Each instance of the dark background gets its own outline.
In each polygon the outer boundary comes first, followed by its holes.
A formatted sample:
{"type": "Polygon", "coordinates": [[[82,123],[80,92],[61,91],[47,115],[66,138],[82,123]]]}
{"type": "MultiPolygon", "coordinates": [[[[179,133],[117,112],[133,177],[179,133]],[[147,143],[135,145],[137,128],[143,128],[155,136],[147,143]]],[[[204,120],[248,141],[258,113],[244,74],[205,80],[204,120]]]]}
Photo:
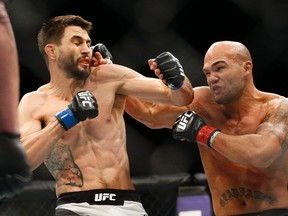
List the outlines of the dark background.
{"type": "MultiPolygon", "coordinates": [[[[37,89],[40,85],[49,82],[49,75],[41,55],[38,51],[36,41],[37,34],[41,24],[51,17],[58,15],[73,14],[80,15],[84,18],[93,22],[94,28],[91,35],[93,43],[101,42],[105,44],[111,52],[115,62],[132,68],[147,76],[153,76],[147,65],[147,59],[155,57],[162,52],[169,51],[179,58],[187,75],[190,79],[194,86],[207,85],[202,72],[202,61],[204,53],[213,42],[221,40],[235,40],[244,43],[250,50],[254,63],[254,81],[259,90],[277,93],[288,97],[287,87],[288,45],[288,1],[282,0],[133,0],[118,1],[114,0],[81,1],[73,0],[65,1],[57,0],[10,0],[7,6],[11,19],[17,42],[21,71],[21,96],[26,93],[37,89]]],[[[133,162],[132,169],[132,174],[139,175],[161,172],[172,172],[180,167],[187,169],[198,169],[198,155],[189,155],[196,152],[186,144],[180,144],[172,140],[168,129],[151,130],[141,125],[125,114],[127,129],[127,139],[130,157],[133,162]],[[180,145],[187,146],[180,150],[175,147],[180,145]],[[137,152],[141,154],[142,158],[138,158],[137,152]],[[188,158],[182,156],[189,153],[188,158]],[[191,168],[192,162],[195,166],[191,168]]]]}

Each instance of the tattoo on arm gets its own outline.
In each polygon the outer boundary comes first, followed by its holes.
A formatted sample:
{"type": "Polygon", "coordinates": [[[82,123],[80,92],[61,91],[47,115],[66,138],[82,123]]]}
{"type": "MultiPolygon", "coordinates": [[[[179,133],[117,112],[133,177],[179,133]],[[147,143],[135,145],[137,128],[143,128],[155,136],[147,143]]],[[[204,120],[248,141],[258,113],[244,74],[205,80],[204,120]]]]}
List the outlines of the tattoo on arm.
{"type": "Polygon", "coordinates": [[[62,144],[58,144],[50,153],[45,161],[45,163],[47,167],[57,182],[58,186],[65,185],[80,187],[84,186],[83,185],[83,177],[82,173],[80,169],[74,161],[74,159],[71,150],[70,150],[68,145],[62,144]]]}
{"type": "Polygon", "coordinates": [[[283,153],[287,151],[288,147],[288,111],[287,113],[288,105],[288,101],[286,98],[282,100],[281,101],[273,111],[268,114],[264,120],[264,121],[258,128],[256,132],[270,134],[277,137],[279,142],[281,145],[282,151],[283,153]]]}

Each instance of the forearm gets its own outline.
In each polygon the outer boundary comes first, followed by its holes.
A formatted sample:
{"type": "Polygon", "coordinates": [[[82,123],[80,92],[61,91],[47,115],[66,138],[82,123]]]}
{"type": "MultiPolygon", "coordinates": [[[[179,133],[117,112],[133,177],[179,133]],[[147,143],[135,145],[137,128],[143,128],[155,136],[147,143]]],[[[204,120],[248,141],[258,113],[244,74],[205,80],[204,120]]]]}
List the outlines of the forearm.
{"type": "Polygon", "coordinates": [[[283,129],[283,123],[277,128],[274,124],[273,128],[270,124],[258,128],[256,134],[236,135],[229,135],[212,126],[207,125],[203,119],[195,111],[188,110],[180,115],[173,126],[172,131],[172,135],[174,139],[194,143],[196,142],[201,145],[216,151],[228,159],[237,163],[261,168],[265,168],[272,164],[287,148],[285,138],[287,136],[283,129]]]}
{"type": "MultiPolygon", "coordinates": [[[[127,97],[125,108],[125,112],[139,122],[152,129],[164,128],[169,127],[168,121],[162,121],[162,116],[158,108],[160,108],[161,105],[144,101],[139,99],[135,97],[127,97]]],[[[164,116],[164,118],[166,114],[165,112],[164,116]]]]}
{"type": "Polygon", "coordinates": [[[268,167],[274,160],[280,156],[282,152],[281,150],[281,146],[278,140],[274,137],[269,137],[257,134],[239,135],[239,136],[223,134],[224,133],[219,133],[213,141],[212,148],[219,153],[230,160],[240,164],[249,165],[257,167],[262,168],[268,167]]]}
{"type": "Polygon", "coordinates": [[[182,87],[177,90],[171,90],[171,99],[174,105],[177,106],[184,106],[188,105],[193,102],[194,96],[194,92],[191,84],[188,78],[187,79],[186,75],[182,87]]]}
{"type": "Polygon", "coordinates": [[[55,118],[55,120],[48,124],[45,128],[40,131],[31,134],[26,136],[24,134],[21,138],[21,142],[24,146],[28,159],[32,169],[33,170],[35,169],[42,164],[55,145],[59,140],[65,132],[64,128],[61,125],[55,118]]]}
{"type": "Polygon", "coordinates": [[[152,103],[141,100],[138,98],[129,96],[126,100],[125,108],[125,112],[135,119],[148,127],[153,129],[166,128],[172,128],[173,124],[175,123],[177,116],[186,110],[190,109],[186,106],[179,107],[175,106],[160,104],[152,103]]]}

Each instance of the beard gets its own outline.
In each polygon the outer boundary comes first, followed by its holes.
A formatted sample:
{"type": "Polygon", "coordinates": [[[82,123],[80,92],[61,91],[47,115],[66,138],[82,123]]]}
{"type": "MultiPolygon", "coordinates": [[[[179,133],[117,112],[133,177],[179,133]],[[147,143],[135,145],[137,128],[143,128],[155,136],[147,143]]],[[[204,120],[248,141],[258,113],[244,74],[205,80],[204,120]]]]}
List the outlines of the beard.
{"type": "Polygon", "coordinates": [[[73,78],[77,80],[85,80],[90,74],[91,73],[90,68],[81,70],[77,67],[78,63],[79,60],[75,61],[72,55],[73,54],[66,56],[68,55],[61,54],[58,61],[58,66],[63,69],[66,73],[67,78],[73,78]]]}

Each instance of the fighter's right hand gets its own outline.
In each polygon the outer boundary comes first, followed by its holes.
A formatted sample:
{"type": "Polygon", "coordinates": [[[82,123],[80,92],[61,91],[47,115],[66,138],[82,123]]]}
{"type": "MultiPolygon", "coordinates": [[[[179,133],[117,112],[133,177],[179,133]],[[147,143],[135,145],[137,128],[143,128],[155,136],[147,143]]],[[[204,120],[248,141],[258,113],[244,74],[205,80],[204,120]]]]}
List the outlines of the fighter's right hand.
{"type": "Polygon", "coordinates": [[[90,48],[92,51],[92,57],[95,56],[95,53],[98,52],[101,54],[102,58],[106,59],[108,64],[112,64],[113,63],[113,59],[112,55],[104,44],[100,43],[98,43],[95,45],[90,47],[90,48]]]}
{"type": "Polygon", "coordinates": [[[63,127],[66,130],[68,130],[80,122],[85,120],[94,118],[98,116],[98,106],[96,98],[88,91],[79,91],[74,97],[72,101],[68,106],[68,107],[57,113],[55,116],[59,122],[63,127]]]}
{"type": "Polygon", "coordinates": [[[198,143],[209,147],[212,148],[212,142],[216,135],[220,133],[220,130],[219,130],[214,127],[206,125],[205,121],[196,112],[188,110],[180,115],[178,117],[172,129],[172,135],[175,140],[185,141],[190,142],[196,142],[198,143]]]}
{"type": "Polygon", "coordinates": [[[19,193],[22,192],[25,187],[29,184],[32,179],[32,172],[27,158],[23,147],[20,143],[19,138],[20,138],[19,134],[10,133],[2,132],[0,135],[0,199],[5,198],[10,198],[19,193]]]}
{"type": "Polygon", "coordinates": [[[178,59],[169,52],[164,52],[162,53],[156,57],[155,61],[157,64],[163,76],[163,80],[168,87],[173,90],[176,90],[180,88],[183,84],[185,77],[184,71],[183,68],[178,59]]]}

